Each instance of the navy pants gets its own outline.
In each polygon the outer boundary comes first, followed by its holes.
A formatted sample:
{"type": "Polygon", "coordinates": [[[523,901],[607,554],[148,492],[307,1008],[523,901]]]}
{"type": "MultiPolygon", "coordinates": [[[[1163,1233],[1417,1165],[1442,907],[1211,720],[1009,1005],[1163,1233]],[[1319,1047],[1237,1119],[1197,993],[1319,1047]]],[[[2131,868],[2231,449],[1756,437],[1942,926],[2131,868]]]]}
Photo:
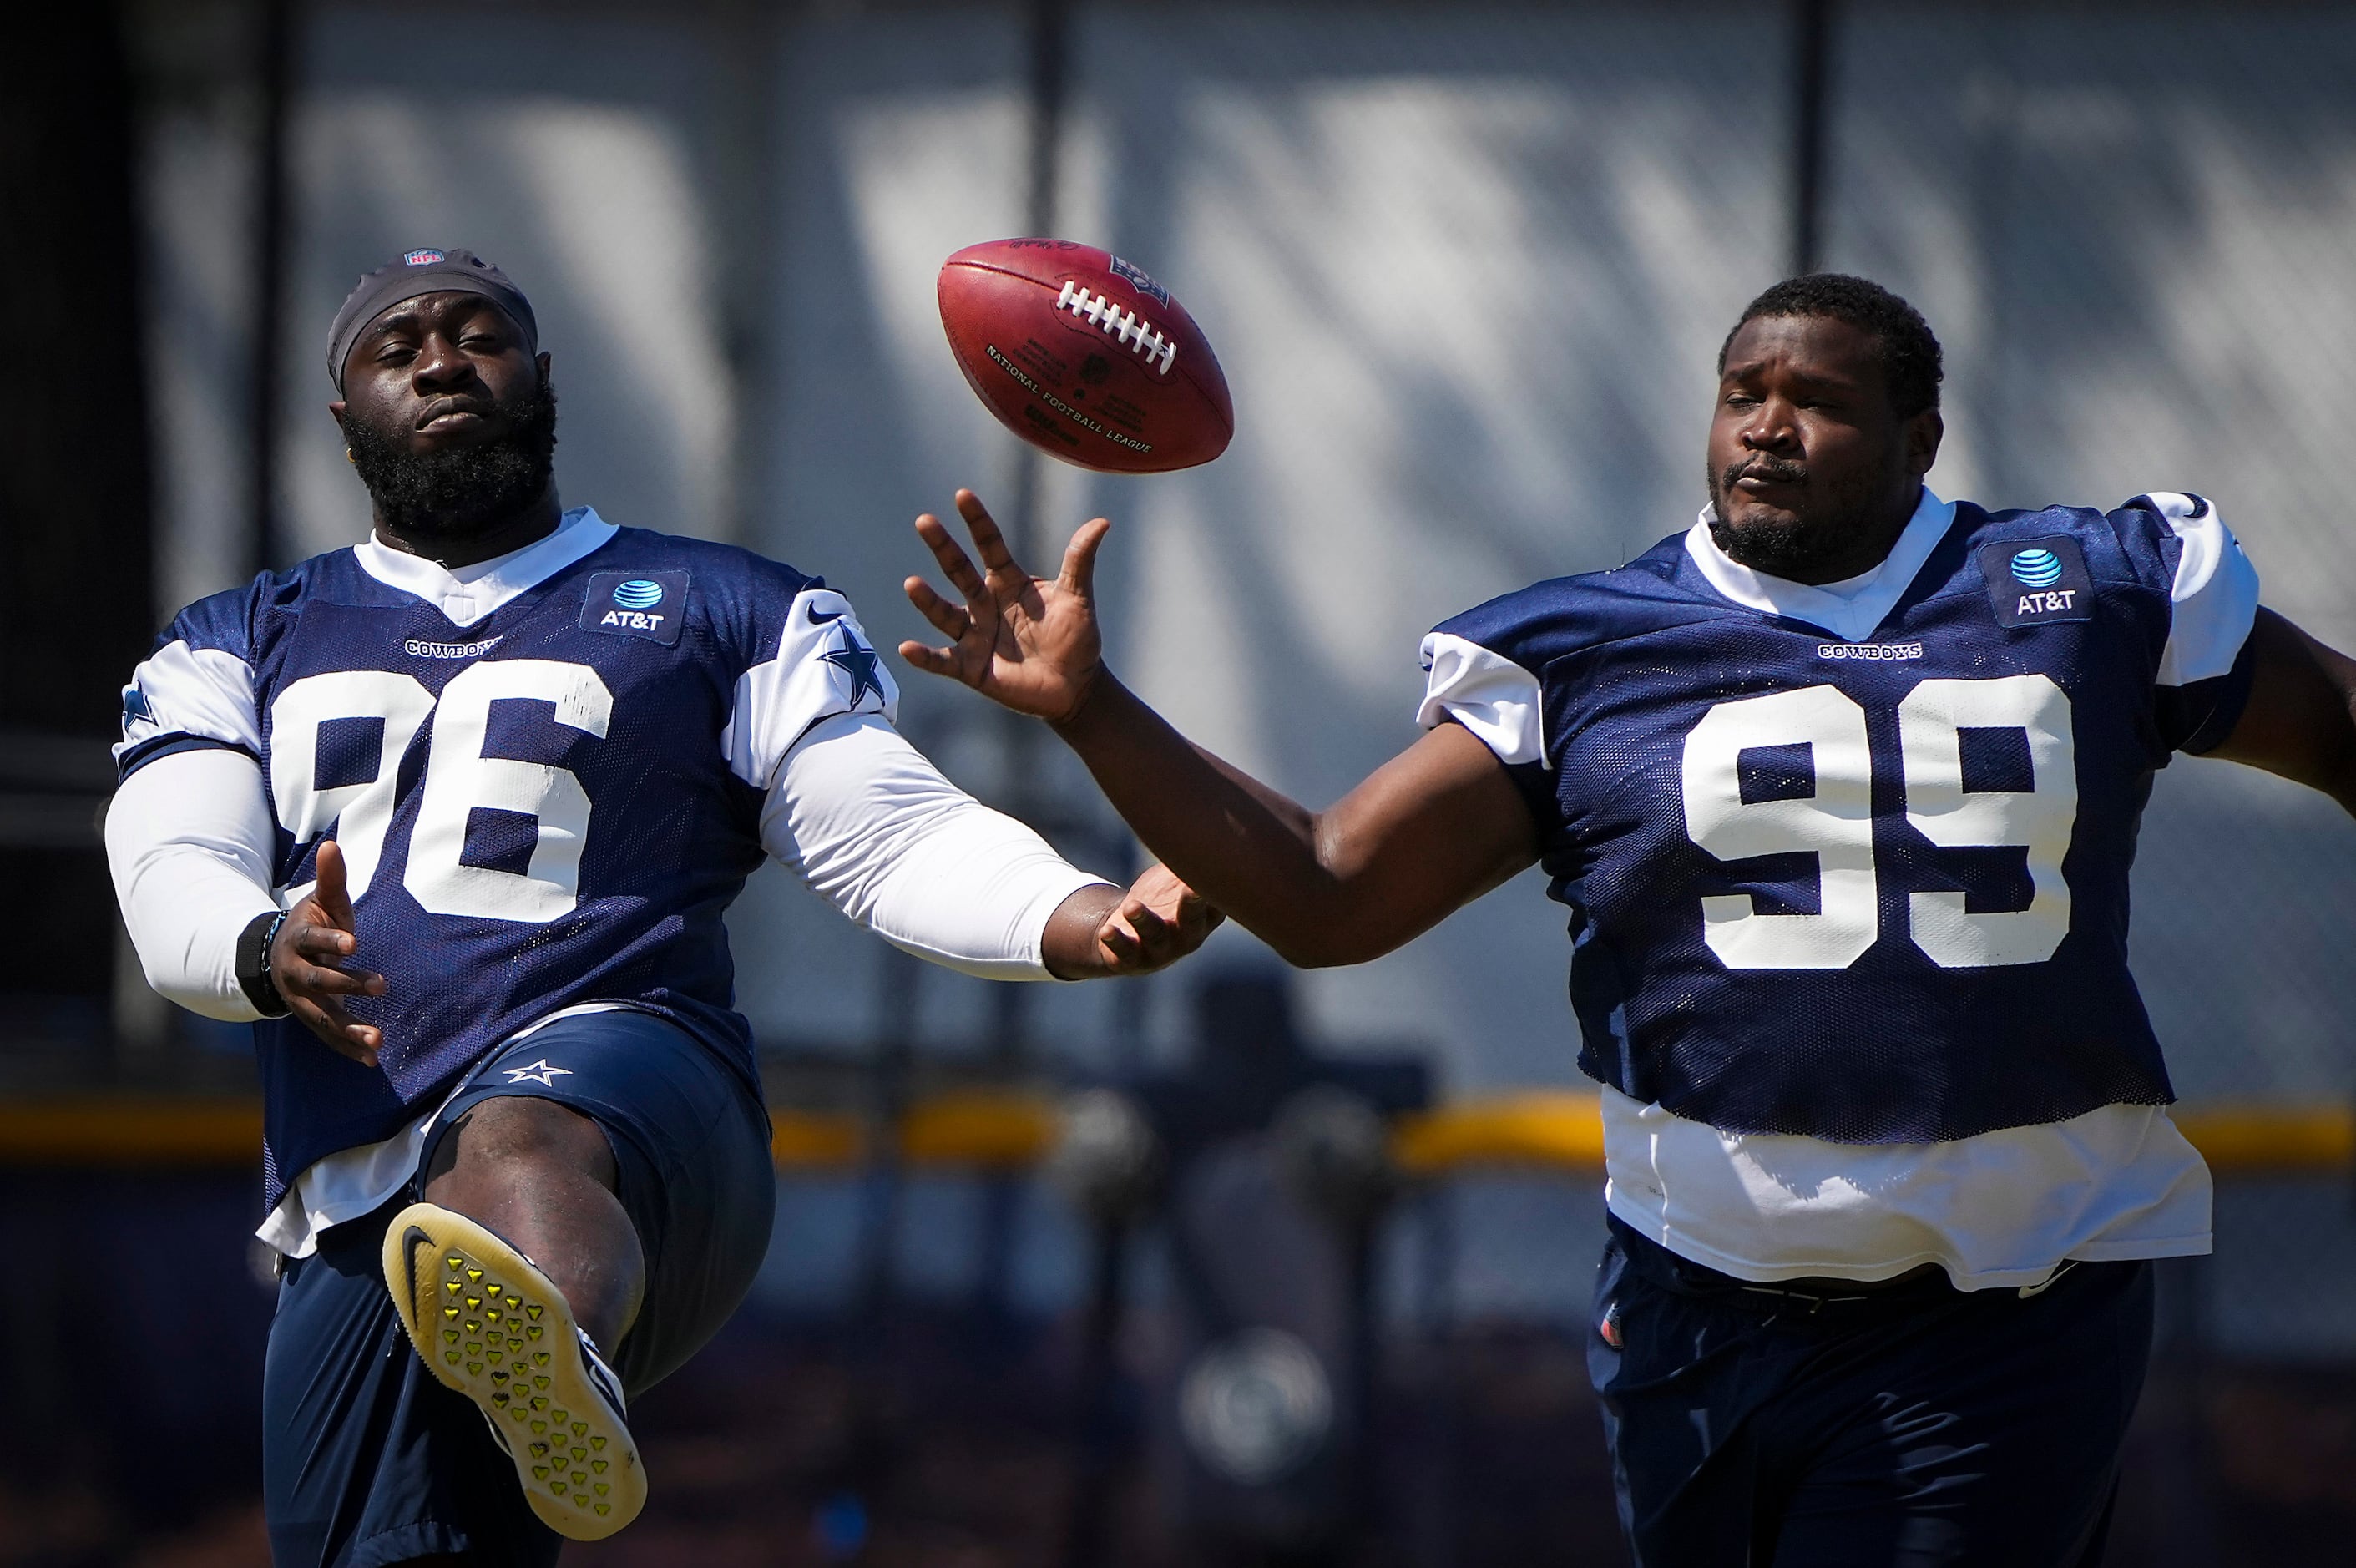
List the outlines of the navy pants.
{"type": "MultiPolygon", "coordinates": [[[[435,1380],[410,1346],[382,1278],[380,1249],[391,1218],[415,1198],[415,1184],[370,1215],[326,1230],[315,1255],[284,1265],[264,1369],[264,1497],[274,1568],[382,1568],[420,1556],[456,1552],[487,1568],[547,1568],[562,1543],[533,1514],[477,1406],[435,1380]]],[[[644,1013],[615,1012],[564,1018],[495,1053],[475,1070],[437,1125],[446,1130],[481,1100],[509,1094],[552,1100],[593,1118],[605,1132],[618,1165],[618,1195],[645,1251],[648,1289],[637,1318],[618,1347],[603,1347],[633,1397],[680,1365],[728,1319],[749,1288],[769,1243],[776,1195],[766,1114],[741,1074],[678,1027],[644,1013]]]]}
{"type": "Polygon", "coordinates": [[[2152,1335],[2153,1283],[2148,1262],[2077,1264],[2029,1297],[2013,1288],[1959,1293],[1939,1273],[1843,1302],[1766,1294],[1676,1256],[1612,1219],[1588,1338],[1590,1377],[1601,1401],[1623,1528],[1641,1568],[2087,1568],[2100,1561],[2126,1430],[2142,1386],[2152,1335]]]}

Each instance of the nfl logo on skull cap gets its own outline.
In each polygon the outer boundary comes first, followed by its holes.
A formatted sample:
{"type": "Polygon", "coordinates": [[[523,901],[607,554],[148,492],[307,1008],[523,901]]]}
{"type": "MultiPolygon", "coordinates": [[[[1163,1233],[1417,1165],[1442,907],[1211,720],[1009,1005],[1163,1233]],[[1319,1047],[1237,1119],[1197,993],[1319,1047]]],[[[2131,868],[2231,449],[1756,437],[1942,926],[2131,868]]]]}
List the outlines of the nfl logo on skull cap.
{"type": "Polygon", "coordinates": [[[411,266],[421,266],[442,263],[446,259],[444,251],[427,248],[422,248],[407,252],[402,258],[404,264],[411,266]]]}

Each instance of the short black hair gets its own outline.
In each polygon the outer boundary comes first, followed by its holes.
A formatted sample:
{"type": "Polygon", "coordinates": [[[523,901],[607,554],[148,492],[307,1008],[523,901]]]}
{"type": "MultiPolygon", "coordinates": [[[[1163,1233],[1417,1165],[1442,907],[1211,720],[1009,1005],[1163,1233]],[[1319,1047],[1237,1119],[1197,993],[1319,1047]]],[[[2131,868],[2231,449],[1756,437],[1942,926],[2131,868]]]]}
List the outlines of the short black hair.
{"type": "Polygon", "coordinates": [[[1771,286],[1750,302],[1722,344],[1717,363],[1721,375],[1733,337],[1750,321],[1762,317],[1831,317],[1874,335],[1881,346],[1885,380],[1896,413],[1902,419],[1938,406],[1943,364],[1941,346],[1923,317],[1903,298],[1868,279],[1847,274],[1818,273],[1788,278],[1771,286]]]}

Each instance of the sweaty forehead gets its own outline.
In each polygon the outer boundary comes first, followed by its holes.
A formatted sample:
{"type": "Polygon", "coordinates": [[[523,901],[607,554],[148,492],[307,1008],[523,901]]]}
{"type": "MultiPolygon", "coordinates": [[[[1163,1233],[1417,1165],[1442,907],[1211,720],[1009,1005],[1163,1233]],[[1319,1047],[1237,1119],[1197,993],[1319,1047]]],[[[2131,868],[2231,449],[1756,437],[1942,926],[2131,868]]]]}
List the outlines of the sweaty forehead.
{"type": "Polygon", "coordinates": [[[398,301],[368,321],[356,341],[362,342],[390,334],[459,326],[486,312],[495,315],[503,323],[512,327],[516,325],[496,301],[485,295],[463,291],[441,291],[398,301]]]}
{"type": "Polygon", "coordinates": [[[1728,343],[1723,374],[1730,377],[1775,368],[1813,380],[1846,381],[1862,386],[1880,384],[1884,375],[1882,346],[1879,338],[1862,328],[1833,317],[1770,315],[1754,317],[1741,325],[1728,343]]]}

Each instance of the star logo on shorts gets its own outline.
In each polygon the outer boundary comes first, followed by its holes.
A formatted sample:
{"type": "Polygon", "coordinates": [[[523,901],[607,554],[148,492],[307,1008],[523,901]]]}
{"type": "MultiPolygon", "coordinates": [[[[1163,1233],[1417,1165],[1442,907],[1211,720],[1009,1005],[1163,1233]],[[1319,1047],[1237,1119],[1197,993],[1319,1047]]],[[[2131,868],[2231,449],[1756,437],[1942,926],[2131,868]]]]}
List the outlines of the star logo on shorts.
{"type": "Polygon", "coordinates": [[[852,686],[848,706],[855,711],[864,695],[871,692],[881,701],[885,694],[877,675],[878,658],[873,650],[862,643],[847,628],[841,628],[844,646],[819,655],[821,660],[838,666],[850,679],[852,686]]]}
{"type": "Polygon", "coordinates": [[[505,1069],[512,1084],[527,1081],[536,1081],[545,1086],[553,1087],[553,1076],[571,1075],[571,1070],[553,1066],[541,1059],[525,1067],[505,1069]]]}

